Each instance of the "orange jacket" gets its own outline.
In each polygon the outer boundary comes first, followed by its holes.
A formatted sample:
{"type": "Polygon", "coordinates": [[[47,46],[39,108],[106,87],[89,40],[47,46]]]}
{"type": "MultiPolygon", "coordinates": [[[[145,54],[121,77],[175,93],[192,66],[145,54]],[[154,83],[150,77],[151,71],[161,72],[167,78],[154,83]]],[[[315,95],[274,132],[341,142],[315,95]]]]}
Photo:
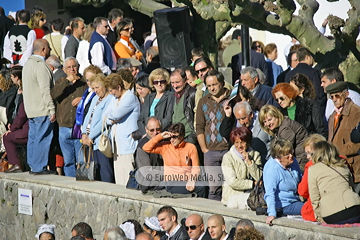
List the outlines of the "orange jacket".
{"type": "Polygon", "coordinates": [[[135,55],[137,60],[141,60],[143,56],[141,52],[140,51],[136,52],[130,49],[122,43],[118,41],[115,45],[114,47],[115,53],[117,59],[122,58],[130,58],[134,56],[132,55],[135,55]]]}
{"type": "Polygon", "coordinates": [[[316,221],[316,220],[309,193],[308,180],[308,171],[309,167],[314,165],[312,161],[308,161],[306,165],[305,164],[304,173],[301,181],[298,186],[298,191],[299,195],[307,199],[307,200],[304,204],[301,210],[301,214],[303,219],[309,221],[316,221]]]}

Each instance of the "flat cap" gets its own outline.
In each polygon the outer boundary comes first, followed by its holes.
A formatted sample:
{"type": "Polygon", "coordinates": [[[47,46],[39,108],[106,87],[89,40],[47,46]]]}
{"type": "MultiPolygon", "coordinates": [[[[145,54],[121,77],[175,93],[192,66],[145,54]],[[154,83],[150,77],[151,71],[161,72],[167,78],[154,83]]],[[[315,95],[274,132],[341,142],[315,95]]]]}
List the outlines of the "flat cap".
{"type": "Polygon", "coordinates": [[[326,88],[326,92],[329,94],[331,94],[341,92],[345,90],[348,90],[348,86],[346,82],[340,81],[341,82],[336,82],[327,86],[326,88]]]}
{"type": "Polygon", "coordinates": [[[132,66],[135,67],[141,66],[143,64],[141,62],[134,58],[128,58],[126,59],[130,60],[132,66]]]}

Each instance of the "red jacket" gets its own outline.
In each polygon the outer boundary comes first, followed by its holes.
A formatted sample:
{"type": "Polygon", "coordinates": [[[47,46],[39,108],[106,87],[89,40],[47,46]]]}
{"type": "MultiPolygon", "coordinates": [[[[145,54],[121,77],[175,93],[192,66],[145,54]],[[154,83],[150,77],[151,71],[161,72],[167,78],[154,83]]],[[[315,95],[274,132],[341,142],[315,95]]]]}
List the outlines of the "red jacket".
{"type": "Polygon", "coordinates": [[[305,165],[304,172],[302,179],[298,186],[298,191],[299,195],[307,199],[307,200],[304,204],[301,210],[301,214],[303,219],[309,221],[316,221],[313,208],[311,202],[310,195],[309,197],[308,178],[308,170],[310,166],[314,165],[312,161],[310,161],[305,165]]]}

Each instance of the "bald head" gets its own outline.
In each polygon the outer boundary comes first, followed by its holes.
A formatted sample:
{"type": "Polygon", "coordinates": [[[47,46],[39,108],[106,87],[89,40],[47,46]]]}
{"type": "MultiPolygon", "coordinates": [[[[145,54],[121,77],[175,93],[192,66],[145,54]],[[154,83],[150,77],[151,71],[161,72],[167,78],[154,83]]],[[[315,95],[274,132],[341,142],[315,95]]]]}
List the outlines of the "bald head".
{"type": "Polygon", "coordinates": [[[220,215],[211,215],[213,216],[209,217],[207,224],[209,233],[212,239],[215,240],[222,240],[227,234],[225,230],[226,230],[225,222],[224,218],[220,215]]]}
{"type": "Polygon", "coordinates": [[[154,239],[153,236],[152,237],[149,233],[145,232],[143,232],[137,235],[136,236],[135,240],[152,240],[154,239]]]}
{"type": "Polygon", "coordinates": [[[218,214],[214,215],[213,215],[209,217],[208,222],[210,221],[214,221],[217,222],[222,225],[225,225],[225,221],[223,217],[224,216],[222,216],[218,214]]]}
{"type": "Polygon", "coordinates": [[[204,227],[203,220],[201,216],[197,214],[193,214],[189,216],[188,217],[185,222],[185,227],[190,238],[190,239],[195,240],[199,239],[200,237],[204,232],[204,227]]]}
{"type": "Polygon", "coordinates": [[[34,41],[33,46],[33,53],[37,55],[43,56],[45,59],[49,57],[50,55],[50,51],[51,49],[49,44],[47,40],[43,39],[38,39],[34,41]]]}

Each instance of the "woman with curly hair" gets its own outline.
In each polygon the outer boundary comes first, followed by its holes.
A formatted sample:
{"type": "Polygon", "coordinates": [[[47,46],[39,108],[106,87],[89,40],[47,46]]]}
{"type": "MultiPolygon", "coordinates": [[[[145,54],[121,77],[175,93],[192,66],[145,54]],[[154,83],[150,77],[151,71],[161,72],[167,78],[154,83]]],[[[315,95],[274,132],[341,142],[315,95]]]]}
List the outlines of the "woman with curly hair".
{"type": "Polygon", "coordinates": [[[306,76],[302,74],[298,73],[291,77],[290,82],[291,86],[298,92],[298,96],[304,98],[314,100],[316,99],[316,96],[315,89],[312,83],[307,76],[306,76]]]}
{"type": "Polygon", "coordinates": [[[46,16],[43,12],[39,12],[35,14],[34,14],[31,19],[32,23],[32,29],[35,31],[36,35],[36,39],[41,39],[43,38],[45,34],[43,28],[42,30],[42,26],[46,23],[46,16]]]}
{"type": "Polygon", "coordinates": [[[298,96],[298,92],[288,83],[279,83],[273,88],[272,93],[274,98],[281,108],[280,110],[284,116],[288,116],[291,120],[295,120],[305,127],[309,134],[317,133],[327,137],[327,128],[323,121],[323,117],[320,112],[320,109],[317,103],[313,100],[302,98],[298,96]]]}

